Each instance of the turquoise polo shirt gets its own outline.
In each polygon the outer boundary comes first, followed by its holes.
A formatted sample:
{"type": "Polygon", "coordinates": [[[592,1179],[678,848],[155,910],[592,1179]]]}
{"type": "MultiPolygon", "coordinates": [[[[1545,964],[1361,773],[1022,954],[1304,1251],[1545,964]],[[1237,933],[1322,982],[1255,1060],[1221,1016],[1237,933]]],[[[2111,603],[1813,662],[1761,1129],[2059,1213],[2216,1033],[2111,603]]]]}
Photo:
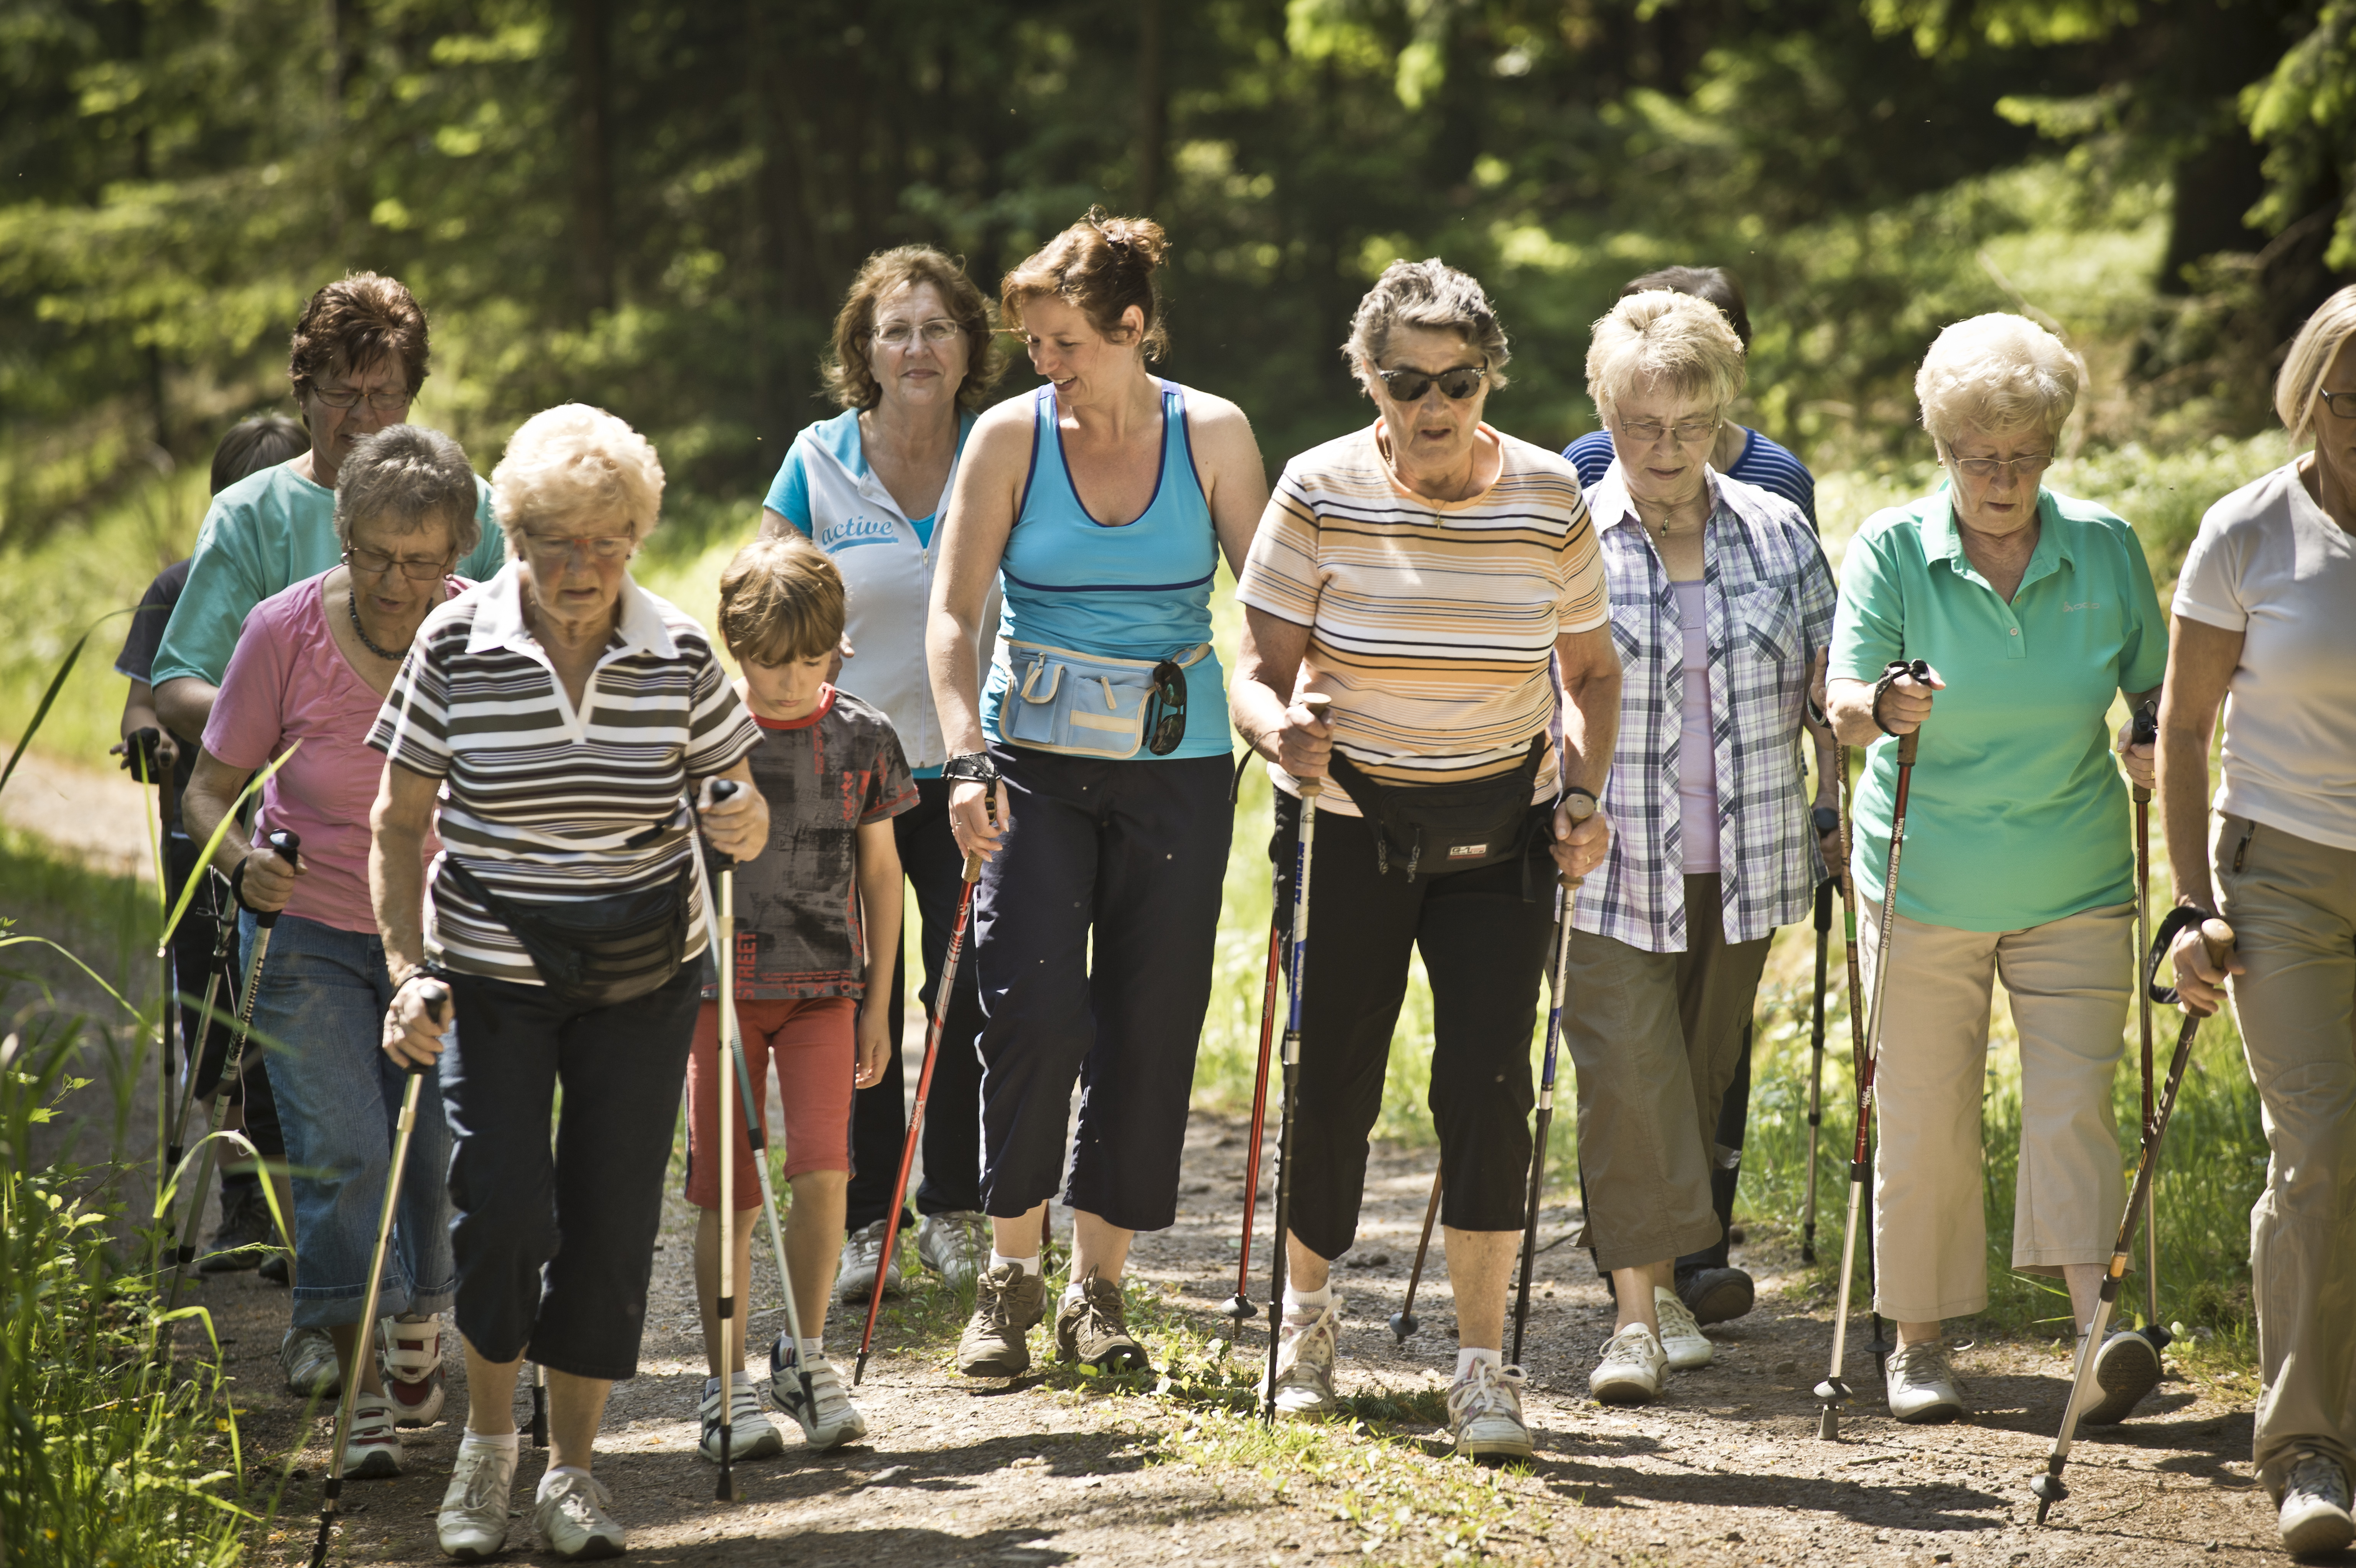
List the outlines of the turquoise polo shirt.
{"type": "MultiPolygon", "coordinates": [[[[1925,659],[1946,683],[1922,731],[1911,786],[1897,912],[1917,921],[1984,933],[2022,929],[2134,897],[2127,789],[2113,753],[2107,715],[2115,695],[2158,687],[2167,664],[2166,626],[2143,551],[2129,524],[2097,505],[2040,489],[2040,537],[2009,605],[1967,561],[1944,486],[1928,498],[1870,517],[1846,553],[1828,674],[1871,682],[1893,659],[1925,659]]],[[[1896,739],[1882,736],[1871,746],[1855,802],[1855,875],[1868,897],[1882,899],[1896,770],[1896,739]]]]}

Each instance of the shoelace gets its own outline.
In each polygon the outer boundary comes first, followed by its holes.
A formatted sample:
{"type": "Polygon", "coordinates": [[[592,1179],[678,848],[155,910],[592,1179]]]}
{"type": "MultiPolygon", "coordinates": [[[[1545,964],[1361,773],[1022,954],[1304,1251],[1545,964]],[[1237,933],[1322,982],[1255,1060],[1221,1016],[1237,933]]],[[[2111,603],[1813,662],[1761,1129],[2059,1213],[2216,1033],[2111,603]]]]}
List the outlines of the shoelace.
{"type": "Polygon", "coordinates": [[[462,1464],[471,1459],[471,1466],[466,1474],[466,1490],[460,1507],[467,1512],[483,1509],[490,1504],[499,1482],[498,1457],[494,1454],[481,1450],[466,1450],[462,1448],[462,1464]]]}
{"type": "Polygon", "coordinates": [[[1698,1335],[1700,1331],[1697,1321],[1680,1298],[1657,1298],[1655,1303],[1656,1316],[1661,1321],[1661,1337],[1665,1341],[1673,1332],[1682,1335],[1698,1335]]]}
{"type": "Polygon", "coordinates": [[[601,1522],[595,1516],[610,1506],[611,1493],[604,1483],[591,1477],[565,1477],[573,1485],[563,1486],[556,1496],[558,1509],[585,1528],[594,1528],[601,1522]]]}
{"type": "Polygon", "coordinates": [[[1000,1283],[993,1283],[985,1273],[978,1289],[978,1309],[986,1313],[992,1326],[1002,1330],[1014,1327],[1011,1298],[1022,1284],[1022,1276],[1017,1275],[1000,1283]]]}
{"type": "Polygon", "coordinates": [[[2308,1450],[2304,1457],[2294,1466],[2289,1474],[2286,1491],[2308,1491],[2326,1498],[2345,1508],[2351,1498],[2350,1477],[2328,1456],[2308,1450]]]}
{"type": "Polygon", "coordinates": [[[1960,1395],[1963,1391],[1963,1380],[1955,1371],[1944,1344],[1938,1340],[1900,1346],[1890,1357],[1892,1375],[1914,1381],[1944,1380],[1960,1395]]]}
{"type": "Polygon", "coordinates": [[[1449,1402],[1452,1413],[1460,1419],[1505,1412],[1511,1412],[1514,1408],[1500,1368],[1483,1360],[1475,1363],[1471,1380],[1458,1383],[1451,1392],[1449,1402]]]}

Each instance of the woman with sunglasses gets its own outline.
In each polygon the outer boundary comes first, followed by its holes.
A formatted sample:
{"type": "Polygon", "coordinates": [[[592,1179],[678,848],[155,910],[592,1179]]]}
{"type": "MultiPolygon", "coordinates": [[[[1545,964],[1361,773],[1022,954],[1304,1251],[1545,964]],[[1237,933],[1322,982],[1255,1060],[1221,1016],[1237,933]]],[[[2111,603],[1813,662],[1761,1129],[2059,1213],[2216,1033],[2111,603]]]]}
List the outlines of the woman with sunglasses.
{"type": "MultiPolygon", "coordinates": [[[[1966,1412],[1940,1320],[1980,1313],[1987,1302],[1981,1113],[1993,983],[2002,980],[2019,1036],[2022,1116],[2010,1261],[2016,1270],[2063,1279],[2080,1334],[2086,1332],[2126,1197],[2111,1100],[2134,974],[2135,875],[2122,763],[2137,786],[2151,786],[2154,746],[2132,742],[2132,720],[2110,736],[2105,714],[2123,693],[2131,710],[2158,694],[2169,641],[2142,545],[2126,521],[2040,485],[2079,391],[2079,365],[2057,337],[2018,315],[1989,314],[1948,326],[1929,349],[1915,390],[1948,481],[1925,498],[1867,519],[1845,555],[1826,704],[1842,742],[1870,747],[1854,803],[1853,853],[1866,995],[1886,994],[1875,1093],[1879,1122],[1873,1211],[1878,1314],[1897,1320],[1899,1347],[1887,1364],[1888,1408],[1900,1422],[1952,1421],[1966,1412]],[[1900,737],[1920,730],[1888,952],[1879,947],[1900,737]],[[1918,659],[1930,667],[1924,681],[1904,671],[1918,659]]],[[[2160,1378],[2158,1346],[2128,1331],[2100,1347],[2098,1423],[2120,1421],[2160,1378]]]]}
{"type": "Polygon", "coordinates": [[[1505,335],[1477,281],[1435,260],[1392,263],[1359,306],[1344,351],[1378,421],[1289,461],[1237,585],[1246,621],[1233,704],[1236,728],[1268,762],[1278,793],[1275,860],[1293,865],[1301,779],[1323,779],[1311,878],[1314,894],[1293,1138],[1288,1273],[1274,1395],[1278,1409],[1304,1416],[1335,1410],[1336,1298],[1329,1268],[1353,1243],[1394,1026],[1418,950],[1429,973],[1436,1018],[1430,1097],[1445,1173],[1441,1215],[1461,1348],[1448,1403],[1457,1454],[1484,1461],[1529,1457],[1533,1444],[1521,1412],[1522,1371],[1503,1360],[1504,1314],[1531,1163],[1531,1038],[1559,874],[1580,877],[1601,861],[1611,835],[1600,811],[1575,827],[1569,798],[1601,790],[1617,725],[1621,678],[1609,626],[1605,577],[1574,469],[1556,453],[1497,432],[1481,418],[1509,356],[1505,335]],[[1301,697],[1330,696],[1330,720],[1319,721],[1301,697]]]}
{"type": "Polygon", "coordinates": [[[1266,497],[1265,471],[1247,419],[1231,403],[1155,377],[1147,363],[1167,349],[1155,275],[1166,242],[1157,224],[1091,213],[1005,276],[1001,309],[1049,384],[980,416],[956,479],[928,634],[932,688],[948,743],[951,816],[960,847],[986,857],[970,937],[982,998],[982,1199],[994,1236],[958,1363],[968,1376],[1016,1377],[1029,1367],[1028,1332],[1046,1312],[1040,1243],[1046,1206],[1066,1166],[1067,1107],[1076,1078],[1085,1086],[1064,1200],[1074,1209],[1074,1255],[1054,1329],[1057,1357],[1112,1370],[1143,1366],[1145,1354],[1127,1330],[1119,1283],[1134,1233],[1172,1225],[1197,1041],[1206,1007],[1232,815],[1227,797],[1230,744],[1208,603],[1220,556],[1237,568],[1266,497]],[[985,606],[996,583],[1004,605],[985,691],[980,671],[985,606]]]}

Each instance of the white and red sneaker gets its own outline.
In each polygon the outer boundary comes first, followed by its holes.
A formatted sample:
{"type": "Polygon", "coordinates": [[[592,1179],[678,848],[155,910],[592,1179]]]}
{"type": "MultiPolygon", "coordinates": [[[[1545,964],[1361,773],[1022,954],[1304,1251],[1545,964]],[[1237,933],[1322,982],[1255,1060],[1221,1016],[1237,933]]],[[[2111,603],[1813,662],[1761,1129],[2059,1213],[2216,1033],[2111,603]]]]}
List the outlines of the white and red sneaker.
{"type": "Polygon", "coordinates": [[[445,1401],[445,1381],[443,1365],[442,1326],[437,1316],[405,1314],[379,1320],[380,1359],[386,1393],[396,1424],[414,1428],[430,1425],[441,1415],[445,1401]]]}
{"type": "Polygon", "coordinates": [[[395,1430],[394,1408],[380,1396],[362,1393],[356,1396],[352,1421],[344,1444],[342,1474],[348,1478],[391,1478],[402,1474],[402,1444],[395,1430]]]}

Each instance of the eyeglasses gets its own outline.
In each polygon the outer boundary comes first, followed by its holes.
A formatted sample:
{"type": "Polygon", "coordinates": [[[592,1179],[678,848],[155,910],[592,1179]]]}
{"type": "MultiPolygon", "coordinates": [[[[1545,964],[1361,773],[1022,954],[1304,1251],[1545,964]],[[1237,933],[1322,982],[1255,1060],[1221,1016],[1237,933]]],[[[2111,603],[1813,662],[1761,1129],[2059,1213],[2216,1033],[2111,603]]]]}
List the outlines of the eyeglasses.
{"type": "Polygon", "coordinates": [[[2008,469],[2024,480],[2032,478],[2051,464],[2052,455],[2049,452],[2025,456],[2008,460],[1987,458],[1957,458],[1949,454],[1949,460],[1957,473],[1976,482],[1987,482],[1996,478],[2001,472],[2008,469]]]}
{"type": "Polygon", "coordinates": [[[2356,419],[2356,392],[2335,392],[2319,389],[2317,394],[2322,401],[2329,411],[2337,417],[2356,419]]]}
{"type": "Polygon", "coordinates": [[[1657,444],[1665,435],[1673,435],[1681,444],[1697,445],[1714,436],[1724,422],[1719,417],[1682,420],[1672,424],[1652,420],[1638,420],[1618,423],[1613,427],[1614,433],[1636,444],[1647,446],[1657,444]]]}
{"type": "Polygon", "coordinates": [[[1471,398],[1483,385],[1489,369],[1485,363],[1480,366],[1459,366],[1436,374],[1408,367],[1387,371],[1377,369],[1375,373],[1382,380],[1390,397],[1398,403],[1410,404],[1421,402],[1435,382],[1446,398],[1456,402],[1471,398]]]}
{"type": "Polygon", "coordinates": [[[1183,737],[1186,727],[1187,686],[1183,669],[1173,660],[1164,660],[1152,670],[1153,694],[1149,700],[1145,723],[1148,750],[1154,756],[1167,756],[1177,748],[1183,737]]]}
{"type": "Polygon", "coordinates": [[[446,575],[455,555],[436,560],[419,560],[398,558],[375,551],[348,546],[340,557],[354,572],[373,576],[381,576],[397,567],[402,575],[412,581],[427,582],[437,580],[446,575]]]}
{"type": "Polygon", "coordinates": [[[537,559],[554,560],[565,558],[577,547],[591,561],[610,563],[627,559],[637,542],[632,534],[599,536],[553,536],[525,534],[524,548],[537,559]]]}
{"type": "Polygon", "coordinates": [[[352,388],[329,388],[313,384],[310,394],[325,406],[339,410],[351,410],[365,398],[375,412],[386,413],[395,413],[408,406],[412,400],[412,393],[405,389],[389,389],[367,392],[352,388]]]}
{"type": "Polygon", "coordinates": [[[904,321],[890,322],[875,329],[873,334],[874,340],[887,348],[905,349],[914,338],[919,336],[926,346],[937,346],[960,334],[962,330],[958,323],[950,318],[936,317],[913,326],[904,321]]]}

